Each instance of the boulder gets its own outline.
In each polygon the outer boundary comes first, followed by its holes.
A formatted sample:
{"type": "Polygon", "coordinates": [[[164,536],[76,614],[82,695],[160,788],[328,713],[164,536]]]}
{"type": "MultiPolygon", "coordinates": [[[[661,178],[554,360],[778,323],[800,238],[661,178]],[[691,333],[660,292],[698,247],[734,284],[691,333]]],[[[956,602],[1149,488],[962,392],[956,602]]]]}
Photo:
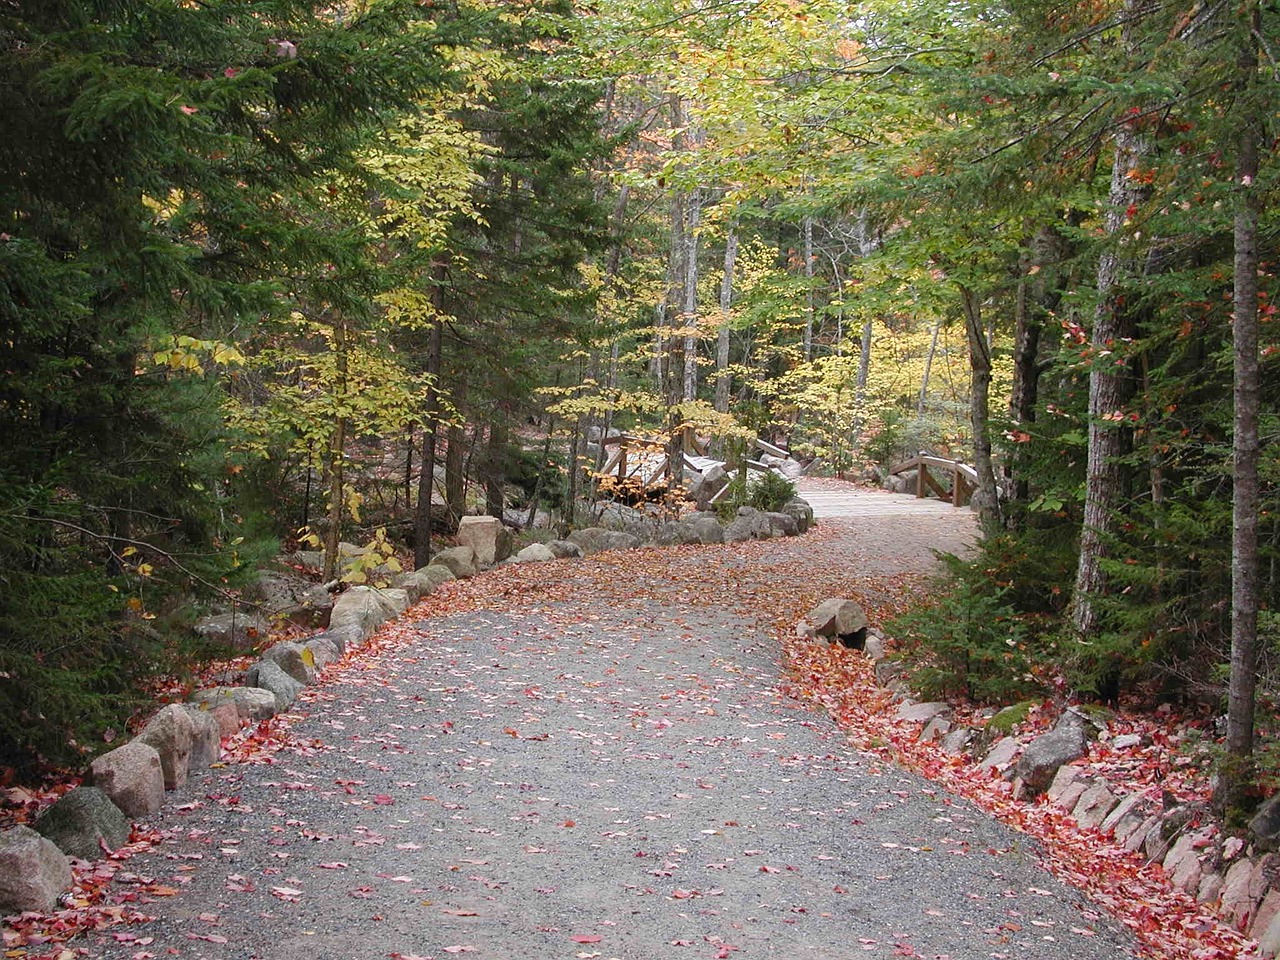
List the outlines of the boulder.
{"type": "Polygon", "coordinates": [[[276,712],[283,712],[291,707],[305,685],[289,674],[275,661],[264,659],[252,664],[247,672],[246,683],[248,687],[258,688],[270,691],[274,697],[274,705],[276,712]]]}
{"type": "Polygon", "coordinates": [[[1230,865],[1227,870],[1220,893],[1222,913],[1235,924],[1238,929],[1245,929],[1256,915],[1257,909],[1268,889],[1265,867],[1267,863],[1266,859],[1258,861],[1247,858],[1243,858],[1230,865]]]}
{"type": "Polygon", "coordinates": [[[408,594],[402,589],[382,589],[366,586],[356,586],[350,588],[338,597],[331,614],[329,632],[352,627],[362,641],[374,633],[379,625],[407,610],[408,594]]]}
{"type": "Polygon", "coordinates": [[[229,705],[234,707],[239,720],[259,721],[271,718],[276,712],[276,697],[271,691],[253,687],[217,687],[198,691],[194,694],[193,701],[198,704],[207,704],[210,709],[216,711],[229,705]]]}
{"type": "Polygon", "coordinates": [[[597,553],[612,550],[625,550],[638,548],[641,544],[640,538],[632,534],[595,527],[573,531],[567,538],[570,542],[577,544],[587,556],[597,553]]]}
{"type": "Polygon", "coordinates": [[[464,545],[448,548],[440,551],[432,558],[431,565],[446,567],[457,579],[464,579],[474,577],[478,571],[477,560],[474,548],[469,545],[464,545]]]}
{"type": "Polygon", "coordinates": [[[788,515],[796,522],[798,534],[805,534],[814,524],[814,518],[812,506],[806,501],[800,498],[794,498],[781,508],[781,512],[788,515]]]}
{"type": "Polygon", "coordinates": [[[557,559],[582,558],[585,554],[583,548],[578,544],[568,540],[556,539],[545,544],[557,559]]]}
{"type": "Polygon", "coordinates": [[[752,539],[767,539],[774,535],[773,528],[768,516],[749,506],[738,507],[737,517],[723,528],[724,539],[726,543],[741,542],[752,539]]]}
{"type": "Polygon", "coordinates": [[[943,736],[940,745],[940,749],[947,754],[958,755],[965,752],[974,735],[974,731],[967,727],[959,727],[950,731],[943,736]]]}
{"type": "Polygon", "coordinates": [[[434,592],[441,584],[456,579],[452,571],[442,564],[433,564],[401,575],[393,581],[394,587],[405,590],[410,602],[414,602],[434,592]]]}
{"type": "Polygon", "coordinates": [[[185,709],[180,704],[169,704],[160,710],[134,739],[155,749],[159,756],[163,773],[165,790],[173,790],[182,787],[187,781],[194,736],[193,724],[185,709]]]}
{"type": "Polygon", "coordinates": [[[1089,742],[1082,719],[1074,712],[1068,711],[1063,713],[1052,730],[1037,737],[1029,743],[1019,758],[1014,770],[1015,777],[1021,780],[1023,793],[1033,796],[1045,791],[1061,767],[1085,755],[1088,750],[1089,742]]]}
{"type": "Polygon", "coordinates": [[[1179,837],[1164,858],[1163,865],[1171,883],[1185,892],[1195,895],[1203,878],[1204,870],[1200,857],[1200,852],[1211,840],[1214,830],[1198,830],[1185,833],[1179,837]]]}
{"type": "Polygon", "coordinates": [[[1092,783],[1077,766],[1061,766],[1046,791],[1047,798],[1063,809],[1069,811],[1073,810],[1079,799],[1092,783]]]}
{"type": "Polygon", "coordinates": [[[946,702],[929,702],[927,703],[904,703],[899,706],[896,714],[899,719],[926,724],[937,718],[951,715],[952,707],[946,702]]]}
{"type": "Polygon", "coordinates": [[[321,670],[340,659],[342,654],[334,640],[323,633],[306,641],[303,645],[306,651],[310,653],[315,664],[317,670],[321,670]]]}
{"type": "Polygon", "coordinates": [[[262,616],[240,611],[206,617],[194,625],[194,631],[207,641],[222,646],[243,651],[251,648],[268,635],[269,624],[262,616]]]}
{"type": "Polygon", "coordinates": [[[59,896],[71,887],[72,876],[68,859],[53,842],[27,826],[19,825],[0,833],[0,915],[16,915],[26,911],[51,912],[56,908],[59,896]]]}
{"type": "Polygon", "coordinates": [[[726,542],[724,530],[715,514],[704,512],[696,512],[686,517],[686,521],[692,526],[698,537],[698,542],[705,544],[717,544],[726,542]]]}
{"type": "Polygon", "coordinates": [[[306,627],[315,627],[325,624],[335,599],[326,587],[298,575],[265,569],[259,575],[257,580],[246,588],[246,597],[257,600],[267,618],[271,620],[284,620],[306,627]]]}
{"type": "Polygon", "coordinates": [[[784,536],[789,537],[799,535],[799,527],[794,517],[785,512],[768,512],[764,514],[770,525],[771,536],[776,537],[784,536]]]}
{"type": "Polygon", "coordinates": [[[852,600],[837,598],[831,598],[821,602],[804,617],[812,626],[815,636],[838,642],[849,648],[862,649],[865,645],[868,625],[865,614],[859,604],[852,600]]]}
{"type": "Polygon", "coordinates": [[[673,546],[695,544],[702,542],[694,525],[686,521],[680,521],[664,523],[658,530],[653,541],[660,546],[673,546]]]}
{"type": "Polygon", "coordinates": [[[863,649],[868,659],[875,661],[879,661],[885,658],[886,651],[883,639],[876,635],[872,634],[868,634],[865,640],[863,649]]]}
{"type": "MultiPolygon", "coordinates": [[[[317,670],[313,653],[303,645],[291,642],[280,642],[273,645],[263,652],[262,659],[276,663],[287,674],[301,685],[309,685],[315,681],[317,670]]],[[[250,680],[245,684],[250,687],[261,686],[250,680]]]]}
{"type": "Polygon", "coordinates": [[[926,723],[920,734],[919,739],[924,742],[931,742],[941,739],[951,731],[952,727],[950,720],[942,716],[937,716],[926,723]]]}
{"type": "Polygon", "coordinates": [[[1112,834],[1117,841],[1122,842],[1128,839],[1132,832],[1142,825],[1152,812],[1152,805],[1142,792],[1135,792],[1123,798],[1101,823],[1099,829],[1104,834],[1112,834]]]}
{"type": "MultiPolygon", "coordinates": [[[[206,769],[219,761],[221,753],[222,726],[216,714],[202,706],[188,703],[182,705],[192,723],[193,736],[189,767],[193,771],[206,769]]],[[[238,715],[233,711],[223,711],[230,714],[230,718],[238,728],[238,715]]]]}
{"type": "Polygon", "coordinates": [[[1280,839],[1280,793],[1277,793],[1264,802],[1257,810],[1248,825],[1248,830],[1256,845],[1261,849],[1271,850],[1276,848],[1280,839]]]}
{"type": "Polygon", "coordinates": [[[473,547],[477,564],[488,567],[511,556],[512,538],[510,533],[498,518],[489,516],[464,516],[460,520],[456,536],[460,545],[473,547]]]}
{"type": "Polygon", "coordinates": [[[556,556],[545,544],[533,543],[520,550],[514,557],[514,562],[521,563],[528,563],[545,562],[555,560],[556,556]]]}
{"type": "Polygon", "coordinates": [[[343,626],[333,627],[308,639],[310,640],[322,640],[333,646],[340,656],[345,653],[347,649],[356,645],[363,639],[361,627],[355,623],[349,623],[343,626]]]}
{"type": "Polygon", "coordinates": [[[159,753],[150,746],[135,739],[92,760],[88,776],[89,785],[97,787],[125,814],[132,818],[145,817],[159,810],[164,802],[165,780],[159,753]]]}
{"type": "Polygon", "coordinates": [[[1083,792],[1072,811],[1073,815],[1082,828],[1098,829],[1119,801],[1104,782],[1097,782],[1083,792]]]}
{"type": "Polygon", "coordinates": [[[1005,737],[996,742],[984,756],[979,764],[979,770],[984,773],[1004,773],[1013,762],[1021,748],[1021,744],[1016,737],[1005,737]]]}
{"type": "Polygon", "coordinates": [[[104,852],[113,852],[128,843],[131,830],[131,822],[101,789],[81,786],[74,789],[60,798],[42,814],[35,824],[35,830],[50,840],[66,855],[86,860],[100,859],[104,852]]]}

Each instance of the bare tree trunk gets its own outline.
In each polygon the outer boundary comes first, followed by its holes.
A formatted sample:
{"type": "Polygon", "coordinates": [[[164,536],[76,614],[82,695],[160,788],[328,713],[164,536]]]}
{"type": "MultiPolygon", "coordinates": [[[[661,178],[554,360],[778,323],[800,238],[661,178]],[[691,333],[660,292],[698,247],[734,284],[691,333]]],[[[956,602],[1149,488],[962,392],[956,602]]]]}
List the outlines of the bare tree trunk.
{"type": "MultiPolygon", "coordinates": [[[[324,583],[333,580],[337,574],[339,565],[339,550],[344,502],[344,470],[347,417],[339,415],[337,420],[328,453],[329,495],[328,526],[326,533],[322,577],[324,583]]],[[[334,322],[334,349],[336,356],[337,381],[335,385],[335,395],[340,405],[344,404],[348,386],[348,354],[347,333],[345,317],[339,315],[334,322]]]]}
{"type": "Polygon", "coordinates": [[[721,413],[728,412],[732,378],[728,371],[731,341],[730,313],[732,305],[736,262],[739,242],[735,224],[729,223],[726,236],[723,271],[720,292],[720,304],[721,320],[717,340],[716,369],[717,373],[715,389],[714,408],[721,413]]]}
{"type": "Polygon", "coordinates": [[[698,324],[697,288],[699,273],[699,234],[702,210],[702,190],[696,186],[689,193],[685,202],[683,291],[681,325],[683,329],[683,358],[682,399],[687,402],[697,398],[698,324]]]}
{"type": "Polygon", "coordinates": [[[930,345],[925,358],[917,404],[917,418],[923,418],[929,390],[932,366],[936,352],[940,329],[941,317],[936,317],[932,327],[930,345]]]}
{"type": "MultiPolygon", "coordinates": [[[[1089,423],[1084,512],[1072,606],[1073,623],[1078,636],[1088,639],[1098,631],[1099,617],[1095,601],[1106,594],[1108,581],[1103,564],[1118,526],[1117,516],[1126,491],[1126,473],[1121,461],[1132,447],[1132,432],[1119,421],[1103,419],[1121,413],[1133,395],[1132,371],[1110,356],[1136,332],[1133,317],[1118,289],[1125,278],[1135,273],[1134,239],[1123,236],[1132,208],[1140,204],[1146,192],[1131,175],[1149,152],[1149,144],[1128,124],[1117,127],[1109,203],[1104,226],[1110,243],[1099,259],[1097,274],[1098,303],[1091,340],[1094,361],[1089,378],[1089,423]]],[[[1130,0],[1125,9],[1136,5],[1130,0]]]]}
{"type": "Polygon", "coordinates": [[[489,430],[488,451],[485,460],[485,474],[486,514],[499,518],[503,516],[505,504],[505,488],[508,457],[508,427],[504,412],[500,409],[494,411],[489,430]]]}
{"type": "Polygon", "coordinates": [[[989,534],[1000,526],[1000,505],[992,459],[989,420],[989,393],[992,369],[990,344],[983,326],[980,300],[972,290],[962,287],[961,291],[963,303],[971,369],[971,390],[970,413],[973,438],[974,466],[977,473],[977,489],[972,502],[978,514],[981,528],[989,534]]]}
{"type": "MultiPolygon", "coordinates": [[[[430,329],[426,370],[428,381],[424,407],[424,434],[420,459],[414,529],[414,563],[419,568],[428,564],[432,556],[431,537],[431,509],[433,497],[437,441],[441,408],[441,387],[443,340],[442,322],[437,314],[430,329]]],[[[444,310],[444,284],[447,274],[447,264],[442,262],[435,265],[432,298],[439,315],[444,310]]]]}
{"type": "Polygon", "coordinates": [[[815,323],[815,300],[813,288],[814,268],[813,243],[813,231],[814,225],[812,216],[805,216],[802,225],[802,254],[804,259],[803,272],[806,281],[805,292],[805,324],[803,336],[803,357],[806,362],[811,361],[813,356],[813,342],[815,323]]]}
{"type": "Polygon", "coordinates": [[[461,518],[466,512],[466,478],[464,468],[466,437],[465,425],[458,423],[450,423],[446,436],[445,469],[445,502],[449,513],[450,527],[456,529],[461,518]]]}
{"type": "Polygon", "coordinates": [[[1262,194],[1256,183],[1259,167],[1259,143],[1262,137],[1261,108],[1250,100],[1256,91],[1257,41],[1261,31],[1260,7],[1255,0],[1246,5],[1238,63],[1239,87],[1237,94],[1245,106],[1237,146],[1236,183],[1237,207],[1234,226],[1233,353],[1234,374],[1232,588],[1231,651],[1226,742],[1228,759],[1215,792],[1215,801],[1222,810],[1237,803],[1249,777],[1253,759],[1258,655],[1257,625],[1260,604],[1258,522],[1260,503],[1259,470],[1260,449],[1259,428],[1260,390],[1258,300],[1258,229],[1262,207],[1262,194]]]}

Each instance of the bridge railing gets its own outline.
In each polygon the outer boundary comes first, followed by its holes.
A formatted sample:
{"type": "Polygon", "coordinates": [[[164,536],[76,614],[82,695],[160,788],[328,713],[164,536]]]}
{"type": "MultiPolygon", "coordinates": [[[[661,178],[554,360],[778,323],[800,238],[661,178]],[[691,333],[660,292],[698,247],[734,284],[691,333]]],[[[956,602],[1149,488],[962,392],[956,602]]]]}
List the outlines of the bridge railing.
{"type": "Polygon", "coordinates": [[[931,492],[942,500],[950,502],[957,507],[967,505],[977,487],[977,474],[974,467],[961,461],[948,459],[921,451],[916,456],[890,467],[889,475],[900,475],[914,469],[916,473],[915,496],[924,499],[931,492]],[[935,471],[950,479],[950,490],[946,489],[931,471],[935,471]]]}

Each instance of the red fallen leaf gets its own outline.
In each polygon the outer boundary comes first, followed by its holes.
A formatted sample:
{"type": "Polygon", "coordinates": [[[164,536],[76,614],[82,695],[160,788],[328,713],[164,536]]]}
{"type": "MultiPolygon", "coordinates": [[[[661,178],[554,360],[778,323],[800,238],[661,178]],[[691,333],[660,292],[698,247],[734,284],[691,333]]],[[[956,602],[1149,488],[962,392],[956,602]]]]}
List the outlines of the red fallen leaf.
{"type": "Polygon", "coordinates": [[[323,862],[318,864],[318,867],[322,869],[337,870],[345,869],[349,866],[348,862],[332,861],[330,862],[323,862]]]}
{"type": "Polygon", "coordinates": [[[395,803],[394,797],[384,794],[377,794],[372,798],[374,803],[380,805],[391,805],[395,803]]]}
{"type": "Polygon", "coordinates": [[[574,942],[581,944],[589,944],[601,942],[603,938],[599,935],[574,935],[569,938],[574,942]]]}
{"type": "Polygon", "coordinates": [[[290,887],[278,886],[271,888],[271,893],[278,898],[286,900],[296,899],[303,894],[302,890],[290,887]]]}
{"type": "Polygon", "coordinates": [[[444,952],[452,954],[459,954],[469,952],[474,952],[477,948],[470,945],[452,945],[443,948],[444,952]]]}
{"type": "Polygon", "coordinates": [[[224,944],[229,942],[227,938],[223,936],[215,934],[200,934],[189,931],[186,935],[188,939],[201,940],[217,944],[224,944]]]}
{"type": "Polygon", "coordinates": [[[462,917],[475,917],[480,915],[478,912],[470,910],[460,909],[445,909],[441,912],[446,915],[462,917]]]}
{"type": "Polygon", "coordinates": [[[778,873],[779,871],[775,868],[771,867],[767,865],[763,865],[759,868],[759,872],[766,873],[778,873]]]}

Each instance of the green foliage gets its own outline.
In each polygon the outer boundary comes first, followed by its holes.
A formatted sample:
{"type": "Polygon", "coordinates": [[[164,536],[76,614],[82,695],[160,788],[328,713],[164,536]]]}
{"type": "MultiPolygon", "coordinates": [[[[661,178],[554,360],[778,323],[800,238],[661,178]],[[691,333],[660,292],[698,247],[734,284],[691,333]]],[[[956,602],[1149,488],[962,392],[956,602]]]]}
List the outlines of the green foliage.
{"type": "Polygon", "coordinates": [[[726,494],[716,502],[716,510],[722,519],[731,519],[739,507],[746,506],[765,512],[778,512],[796,496],[796,488],[793,482],[772,471],[761,473],[749,472],[745,480],[737,474],[728,482],[726,494]]]}
{"type": "Polygon", "coordinates": [[[1051,642],[1043,644],[1032,622],[1009,602],[1010,587],[993,584],[979,564],[943,555],[950,577],[935,583],[936,601],[895,618],[886,627],[909,664],[908,673],[912,687],[928,698],[962,696],[983,703],[1009,703],[1043,691],[1055,657],[1051,642]]]}

